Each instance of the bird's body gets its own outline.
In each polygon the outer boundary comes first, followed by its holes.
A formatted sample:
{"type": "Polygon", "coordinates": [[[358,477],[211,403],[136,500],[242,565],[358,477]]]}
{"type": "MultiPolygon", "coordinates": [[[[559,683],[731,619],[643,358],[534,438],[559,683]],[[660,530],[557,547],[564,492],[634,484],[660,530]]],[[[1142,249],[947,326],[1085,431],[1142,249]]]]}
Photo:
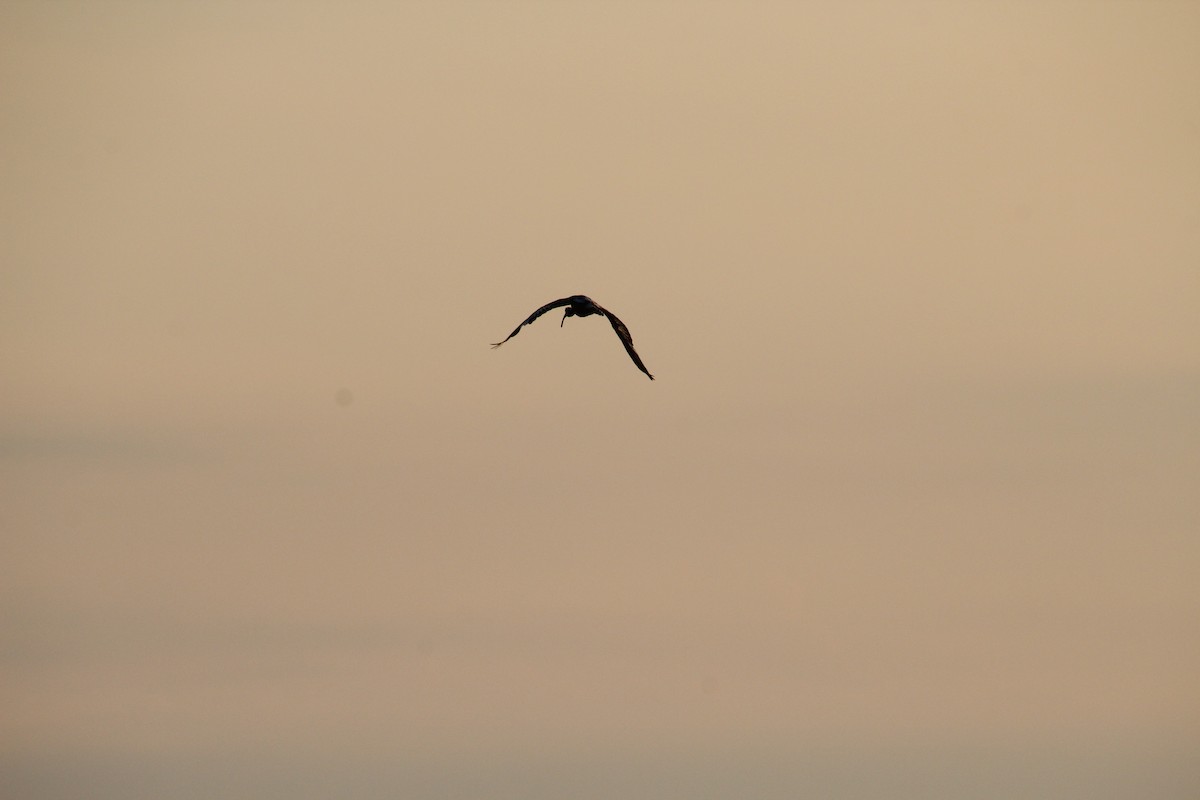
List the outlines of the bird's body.
{"type": "Polygon", "coordinates": [[[522,327],[530,324],[542,315],[553,309],[566,306],[560,328],[567,318],[573,316],[584,317],[598,314],[607,318],[635,365],[653,381],[654,377],[644,365],[634,348],[632,338],[627,328],[621,320],[586,296],[576,295],[554,301],[543,306],[535,311],[525,320],[503,341],[492,345],[493,348],[497,348],[519,333],[522,327]]]}

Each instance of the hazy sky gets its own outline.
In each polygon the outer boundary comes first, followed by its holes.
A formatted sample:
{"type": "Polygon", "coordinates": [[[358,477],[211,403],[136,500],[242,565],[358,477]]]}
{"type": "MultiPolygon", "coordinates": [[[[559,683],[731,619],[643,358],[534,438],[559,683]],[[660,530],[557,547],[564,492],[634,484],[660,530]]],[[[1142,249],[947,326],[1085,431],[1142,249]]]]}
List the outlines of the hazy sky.
{"type": "Polygon", "coordinates": [[[113,2],[4,2],[0,12],[0,777],[11,798],[955,798],[1194,798],[1200,791],[1200,112],[1200,6],[1190,2],[430,3],[113,2]],[[604,320],[544,318],[496,352],[488,348],[541,303],[587,293],[626,321],[656,382],[636,371],[604,320]]]}

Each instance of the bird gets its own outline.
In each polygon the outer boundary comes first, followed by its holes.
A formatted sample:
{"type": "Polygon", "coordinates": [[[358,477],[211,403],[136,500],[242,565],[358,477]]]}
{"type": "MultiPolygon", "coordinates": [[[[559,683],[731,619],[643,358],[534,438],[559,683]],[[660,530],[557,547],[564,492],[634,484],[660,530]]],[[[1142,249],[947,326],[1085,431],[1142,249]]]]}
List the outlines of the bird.
{"type": "Polygon", "coordinates": [[[584,317],[599,314],[607,318],[633,362],[649,379],[654,380],[654,376],[648,370],[635,350],[631,334],[623,322],[613,313],[602,307],[590,298],[581,294],[555,300],[536,310],[502,341],[491,345],[494,350],[518,334],[522,327],[530,324],[547,312],[560,307],[566,307],[560,326],[564,324],[566,318],[573,316],[584,317]]]}

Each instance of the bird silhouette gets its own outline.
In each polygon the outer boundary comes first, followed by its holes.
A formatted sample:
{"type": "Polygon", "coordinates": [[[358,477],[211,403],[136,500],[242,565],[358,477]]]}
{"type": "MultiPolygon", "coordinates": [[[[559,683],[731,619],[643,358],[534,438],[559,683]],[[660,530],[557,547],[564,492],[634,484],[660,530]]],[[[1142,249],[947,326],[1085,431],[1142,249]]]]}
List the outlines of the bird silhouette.
{"type": "Polygon", "coordinates": [[[586,296],[578,295],[556,300],[543,306],[535,311],[526,319],[504,340],[491,346],[497,348],[519,333],[522,327],[530,324],[547,312],[556,308],[566,306],[560,327],[565,323],[565,319],[572,316],[584,317],[599,314],[607,318],[634,364],[653,381],[654,377],[647,369],[633,346],[633,341],[628,329],[618,317],[586,296]]]}

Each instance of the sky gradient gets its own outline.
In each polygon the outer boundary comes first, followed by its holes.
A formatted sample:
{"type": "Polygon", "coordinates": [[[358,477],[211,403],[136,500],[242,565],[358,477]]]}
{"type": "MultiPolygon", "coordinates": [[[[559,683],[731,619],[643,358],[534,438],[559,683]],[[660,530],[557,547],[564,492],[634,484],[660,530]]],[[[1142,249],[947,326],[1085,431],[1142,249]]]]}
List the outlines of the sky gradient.
{"type": "Polygon", "coordinates": [[[12,3],[0,7],[0,706],[0,778],[13,798],[928,798],[1194,798],[1200,790],[1200,23],[1195,3],[149,3],[12,3]],[[621,315],[656,382],[637,372],[603,319],[544,317],[498,351],[489,349],[540,304],[581,292],[621,315]]]}

